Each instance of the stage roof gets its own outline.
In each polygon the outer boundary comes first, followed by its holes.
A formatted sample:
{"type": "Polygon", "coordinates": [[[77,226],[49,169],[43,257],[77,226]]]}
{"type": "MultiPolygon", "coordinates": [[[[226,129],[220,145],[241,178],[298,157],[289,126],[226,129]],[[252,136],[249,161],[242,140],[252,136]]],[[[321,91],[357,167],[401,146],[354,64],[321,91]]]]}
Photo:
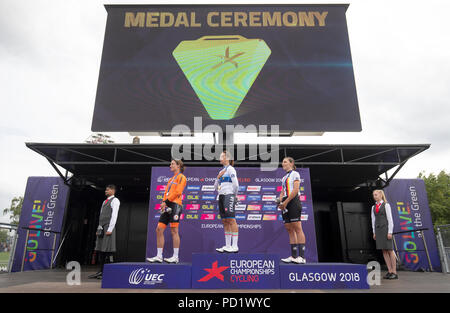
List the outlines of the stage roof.
{"type": "MultiPolygon", "coordinates": [[[[150,185],[151,166],[168,166],[170,162],[172,144],[78,144],[56,143],[26,143],[27,147],[45,157],[60,175],[69,183],[74,177],[76,181],[103,187],[109,183],[128,185],[150,185]],[[61,172],[55,164],[65,169],[65,173],[61,172]]],[[[367,145],[309,145],[297,144],[295,145],[279,145],[276,150],[280,161],[286,156],[294,157],[297,167],[310,167],[312,187],[342,187],[346,188],[367,185],[385,186],[410,158],[428,149],[431,144],[367,145]],[[386,172],[396,167],[395,171],[388,176],[386,172]]],[[[236,167],[254,167],[265,161],[266,154],[255,154],[251,146],[247,145],[234,145],[235,150],[245,151],[245,159],[236,158],[236,167]]],[[[184,160],[185,166],[219,166],[218,161],[209,161],[200,155],[196,153],[193,145],[186,145],[191,147],[191,161],[184,160]]],[[[223,145],[209,145],[218,150],[222,151],[223,145]]]]}

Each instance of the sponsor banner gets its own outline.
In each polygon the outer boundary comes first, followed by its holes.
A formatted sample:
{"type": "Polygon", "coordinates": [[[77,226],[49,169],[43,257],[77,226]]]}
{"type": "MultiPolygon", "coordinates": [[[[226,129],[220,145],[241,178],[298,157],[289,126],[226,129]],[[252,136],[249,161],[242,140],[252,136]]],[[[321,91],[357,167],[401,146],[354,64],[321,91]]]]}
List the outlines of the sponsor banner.
{"type": "Polygon", "coordinates": [[[238,200],[239,201],[246,201],[247,196],[245,195],[239,195],[237,196],[238,200]]]}
{"type": "MultiPolygon", "coordinates": [[[[61,232],[62,225],[69,189],[60,177],[29,177],[27,183],[18,229],[18,239],[12,267],[13,272],[20,271],[24,254],[25,252],[24,271],[46,269],[50,268],[53,245],[55,234],[54,232],[61,232]],[[28,242],[25,242],[27,231],[23,227],[35,229],[29,231],[28,242]]],[[[57,249],[60,238],[60,234],[56,234],[55,249],[57,249]]]]}
{"type": "Polygon", "coordinates": [[[259,192],[261,190],[261,186],[247,186],[247,192],[259,192]]]}
{"type": "Polygon", "coordinates": [[[277,211],[277,209],[278,209],[276,205],[263,205],[263,211],[277,211]]]}
{"type": "Polygon", "coordinates": [[[263,206],[259,205],[248,205],[247,207],[247,211],[257,211],[261,210],[261,207],[263,206]]]}
{"type": "Polygon", "coordinates": [[[193,254],[192,261],[192,288],[206,289],[279,289],[279,256],[272,254],[219,254],[193,254]]]}
{"type": "Polygon", "coordinates": [[[275,202],[277,197],[276,195],[263,195],[262,200],[262,201],[266,201],[275,202]]]}
{"type": "MultiPolygon", "coordinates": [[[[289,252],[289,238],[282,222],[281,213],[278,209],[275,201],[279,194],[277,190],[285,173],[282,169],[266,172],[256,168],[236,167],[237,174],[241,189],[235,209],[237,222],[239,227],[239,248],[241,253],[273,253],[287,256],[289,252]]],[[[214,182],[221,167],[187,167],[184,173],[187,179],[187,186],[185,190],[186,198],[183,202],[182,212],[186,215],[179,228],[182,239],[180,254],[181,262],[191,262],[193,253],[214,253],[216,247],[221,247],[225,244],[223,227],[218,208],[218,196],[214,188],[214,182]],[[196,188],[195,194],[187,190],[192,182],[196,188]]],[[[164,191],[158,191],[156,186],[161,186],[173,176],[168,167],[153,167],[150,187],[149,218],[146,252],[146,257],[153,257],[156,253],[156,239],[155,230],[160,214],[158,210],[164,191]]],[[[300,185],[302,189],[301,194],[307,196],[302,204],[302,226],[307,240],[305,253],[308,261],[313,262],[317,261],[317,257],[314,220],[309,172],[308,168],[297,169],[302,179],[300,185]]],[[[165,231],[165,251],[172,251],[172,237],[169,231],[165,231]]]]}
{"type": "Polygon", "coordinates": [[[366,265],[355,264],[323,263],[307,264],[280,264],[280,288],[283,289],[369,289],[369,286],[367,282],[367,272],[366,265]]]}
{"type": "Polygon", "coordinates": [[[414,271],[425,270],[430,270],[428,259],[426,254],[422,236],[420,232],[416,232],[413,230],[428,228],[424,232],[427,247],[431,263],[434,271],[441,271],[441,265],[434,232],[427,196],[425,185],[423,179],[394,179],[385,190],[387,199],[391,206],[394,223],[394,233],[412,230],[408,232],[395,235],[396,243],[402,265],[409,269],[414,271]]]}
{"type": "Polygon", "coordinates": [[[200,204],[188,204],[185,206],[186,210],[199,210],[200,208],[200,204]]]}
{"type": "Polygon", "coordinates": [[[135,288],[174,289],[191,289],[191,266],[188,264],[161,264],[139,263],[112,263],[104,265],[102,283],[102,288],[135,288]]]}
{"type": "Polygon", "coordinates": [[[261,195],[248,195],[247,197],[247,201],[252,202],[259,201],[257,202],[261,201],[261,195]]]}
{"type": "Polygon", "coordinates": [[[215,192],[214,185],[203,185],[201,191],[211,192],[215,192]]]}
{"type": "Polygon", "coordinates": [[[267,221],[265,220],[269,220],[272,221],[277,220],[277,215],[275,214],[264,214],[263,219],[263,220],[267,221]]]}
{"type": "Polygon", "coordinates": [[[262,214],[250,214],[247,216],[247,220],[253,221],[257,221],[261,220],[262,216],[262,214]]]}

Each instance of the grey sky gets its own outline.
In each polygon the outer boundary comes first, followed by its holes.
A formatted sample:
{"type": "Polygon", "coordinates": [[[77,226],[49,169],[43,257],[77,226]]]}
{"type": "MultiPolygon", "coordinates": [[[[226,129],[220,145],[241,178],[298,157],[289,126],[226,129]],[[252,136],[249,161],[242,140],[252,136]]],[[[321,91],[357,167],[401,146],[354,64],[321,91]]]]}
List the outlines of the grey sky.
{"type": "MultiPolygon", "coordinates": [[[[83,1],[1,0],[0,5],[0,87],[2,98],[0,120],[0,209],[9,206],[12,197],[24,194],[27,176],[54,176],[55,172],[45,159],[25,147],[24,142],[82,142],[89,136],[107,15],[102,1],[87,0],[83,1]]],[[[449,144],[450,90],[450,36],[449,1],[403,1],[359,0],[350,2],[347,17],[363,131],[359,133],[328,133],[320,137],[281,138],[281,143],[406,143],[410,144],[431,143],[431,148],[408,162],[396,177],[416,177],[421,170],[436,173],[443,169],[449,171],[450,148],[449,144]]],[[[237,142],[267,142],[267,139],[255,138],[249,134],[236,137],[237,142]]],[[[131,142],[131,137],[125,133],[110,133],[117,142],[131,142]]],[[[177,3],[221,3],[217,1],[177,1],[177,3]]],[[[153,3],[150,1],[111,1],[110,3],[153,3]]],[[[162,142],[162,139],[142,138],[140,142],[162,142]]],[[[342,1],[306,1],[306,3],[342,3],[342,1]]],[[[299,3],[300,1],[283,1],[283,3],[299,3]]],[[[196,141],[211,140],[199,137],[196,141]]],[[[0,221],[8,220],[0,214],[0,221]]],[[[245,1],[251,3],[264,2],[245,1]]]]}

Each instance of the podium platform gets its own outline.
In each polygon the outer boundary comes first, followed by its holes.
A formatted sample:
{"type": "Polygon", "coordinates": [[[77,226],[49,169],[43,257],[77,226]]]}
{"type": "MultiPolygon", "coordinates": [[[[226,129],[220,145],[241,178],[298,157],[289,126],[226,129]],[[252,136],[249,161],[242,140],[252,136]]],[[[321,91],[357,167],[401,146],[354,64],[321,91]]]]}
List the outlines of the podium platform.
{"type": "Polygon", "coordinates": [[[102,281],[102,288],[143,288],[166,289],[191,289],[191,264],[186,264],[182,263],[176,264],[169,264],[165,263],[161,264],[149,263],[118,263],[106,264],[104,265],[102,281]]]}
{"type": "Polygon", "coordinates": [[[102,288],[143,288],[166,289],[369,289],[366,266],[359,264],[335,263],[279,264],[280,256],[273,254],[193,254],[192,264],[184,263],[175,264],[141,263],[119,263],[105,264],[103,272],[102,288]]]}

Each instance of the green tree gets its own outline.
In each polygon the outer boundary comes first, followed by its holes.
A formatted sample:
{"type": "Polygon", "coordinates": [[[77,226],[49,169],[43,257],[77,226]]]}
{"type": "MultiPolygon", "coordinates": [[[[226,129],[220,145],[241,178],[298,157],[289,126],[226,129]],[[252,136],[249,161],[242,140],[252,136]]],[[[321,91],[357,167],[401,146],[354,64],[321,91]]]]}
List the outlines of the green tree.
{"type": "Polygon", "coordinates": [[[2,243],[6,243],[8,236],[8,231],[4,230],[0,230],[0,244],[2,243]]]}
{"type": "Polygon", "coordinates": [[[23,197],[19,196],[21,197],[15,197],[11,200],[11,204],[9,208],[5,208],[3,211],[3,215],[10,214],[10,218],[11,224],[13,224],[18,225],[22,208],[23,202],[23,197]]]}
{"type": "Polygon", "coordinates": [[[434,226],[435,225],[439,225],[450,224],[450,173],[446,173],[445,171],[441,171],[438,175],[431,173],[427,176],[425,174],[423,170],[418,177],[424,180],[428,197],[429,205],[434,226]]]}

